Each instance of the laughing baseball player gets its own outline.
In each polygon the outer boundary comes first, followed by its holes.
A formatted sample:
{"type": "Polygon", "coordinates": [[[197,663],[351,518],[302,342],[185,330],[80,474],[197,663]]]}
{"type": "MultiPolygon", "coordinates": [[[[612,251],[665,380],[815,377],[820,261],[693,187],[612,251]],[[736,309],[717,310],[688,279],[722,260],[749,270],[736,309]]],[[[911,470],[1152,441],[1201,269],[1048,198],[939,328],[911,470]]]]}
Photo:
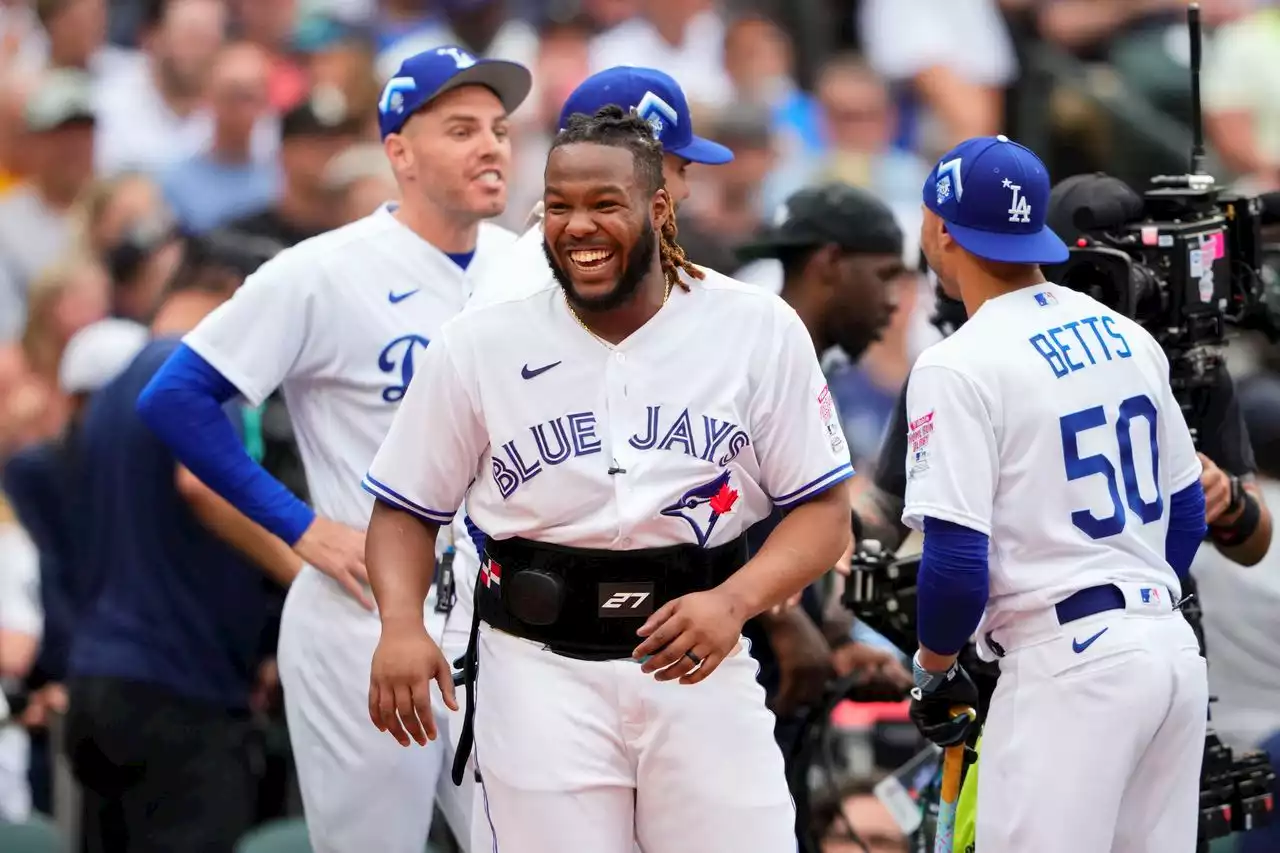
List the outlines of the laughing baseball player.
{"type": "MultiPolygon", "coordinates": [[[[289,590],[282,621],[278,658],[291,740],[313,849],[322,853],[423,853],[436,790],[454,834],[466,841],[470,832],[471,791],[455,788],[442,773],[451,739],[425,750],[402,751],[367,725],[368,667],[380,633],[366,587],[363,534],[373,502],[359,484],[411,382],[446,321],[461,310],[472,290],[472,279],[515,241],[513,234],[484,221],[503,212],[511,153],[507,117],[525,98],[532,83],[527,69],[513,63],[476,59],[458,47],[441,47],[407,59],[382,93],[379,117],[385,148],[396,174],[402,199],[362,220],[286,250],[251,276],[236,296],[194,330],[140,398],[142,416],[192,472],[250,517],[292,545],[308,564],[289,590]],[[238,393],[256,405],[282,385],[298,438],[316,510],[306,507],[243,453],[217,405],[238,393]]],[[[465,598],[445,620],[449,591],[441,588],[441,607],[418,608],[418,618],[456,657],[465,651],[471,604],[465,598]]],[[[447,531],[440,550],[456,549],[459,571],[468,571],[466,531],[447,531]]]]}
{"type": "Polygon", "coordinates": [[[468,661],[476,756],[494,848],[509,853],[630,853],[634,850],[769,853],[795,848],[793,810],[769,713],[740,633],[746,619],[798,592],[832,565],[848,543],[848,452],[809,336],[794,310],[768,291],[690,266],[663,230],[673,204],[662,185],[662,147],[647,122],[614,106],[573,118],[556,139],[546,165],[544,249],[552,269],[536,292],[462,313],[433,342],[365,482],[377,498],[368,533],[369,572],[384,624],[370,684],[369,713],[375,724],[403,742],[432,736],[431,680],[454,702],[448,662],[416,618],[431,583],[424,563],[462,500],[488,541],[477,592],[476,649],[468,661]],[[755,557],[745,561],[745,531],[778,506],[790,511],[755,557]]]}
{"type": "Polygon", "coordinates": [[[982,853],[1109,853],[1192,853],[1196,845],[1199,780],[1208,706],[1206,671],[1193,630],[1175,609],[1186,571],[1206,531],[1200,460],[1169,384],[1167,358],[1147,331],[1092,298],[1045,281],[1038,265],[1066,261],[1067,247],[1044,223],[1050,187],[1046,168],[1032,152],[1000,135],[967,141],[941,159],[925,185],[922,248],[948,296],[964,301],[969,320],[958,332],[922,353],[909,378],[907,406],[909,437],[904,523],[925,533],[918,588],[919,634],[911,715],[927,738],[946,746],[965,740],[969,726],[950,717],[954,705],[977,705],[977,692],[955,655],[976,629],[980,655],[1000,663],[1001,674],[986,721],[978,789],[977,848],[982,853]]]}

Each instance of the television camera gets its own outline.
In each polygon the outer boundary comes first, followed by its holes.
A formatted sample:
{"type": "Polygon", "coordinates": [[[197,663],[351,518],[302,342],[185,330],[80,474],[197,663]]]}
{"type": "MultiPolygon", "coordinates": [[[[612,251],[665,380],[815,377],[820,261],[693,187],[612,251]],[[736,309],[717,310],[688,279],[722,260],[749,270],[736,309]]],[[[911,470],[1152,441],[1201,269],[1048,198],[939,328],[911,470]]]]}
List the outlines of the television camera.
{"type": "MultiPolygon", "coordinates": [[[[1223,743],[1211,725],[1206,733],[1204,762],[1202,766],[1198,849],[1205,852],[1213,839],[1271,824],[1274,772],[1266,753],[1254,751],[1237,754],[1223,743]]],[[[841,603],[906,654],[914,654],[918,646],[916,627],[916,582],[920,555],[900,557],[885,551],[876,540],[863,540],[856,549],[841,603]]],[[[979,688],[981,713],[984,718],[998,675],[998,666],[980,660],[971,642],[961,653],[961,660],[979,688]]]]}

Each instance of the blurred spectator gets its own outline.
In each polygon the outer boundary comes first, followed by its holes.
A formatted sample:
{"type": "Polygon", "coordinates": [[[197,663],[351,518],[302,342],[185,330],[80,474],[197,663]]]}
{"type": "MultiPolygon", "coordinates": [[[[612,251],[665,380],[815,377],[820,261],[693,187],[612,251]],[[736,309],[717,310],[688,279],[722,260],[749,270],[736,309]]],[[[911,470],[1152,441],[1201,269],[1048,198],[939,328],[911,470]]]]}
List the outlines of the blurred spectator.
{"type": "Polygon", "coordinates": [[[330,196],[324,184],[324,172],[331,159],[357,140],[361,129],[361,121],[349,113],[345,97],[335,89],[318,89],[306,100],[284,115],[281,125],[281,152],[282,184],[279,196],[270,206],[253,214],[232,220],[226,225],[229,230],[253,236],[272,239],[285,248],[334,227],[338,217],[330,204],[330,196]]]}
{"type": "Polygon", "coordinates": [[[92,175],[94,118],[88,81],[81,72],[60,69],[44,76],[25,107],[27,184],[0,198],[0,342],[12,340],[23,326],[28,287],[33,278],[63,255],[70,243],[71,231],[68,213],[73,201],[92,175]]]}
{"type": "Polygon", "coordinates": [[[1003,130],[1004,89],[1014,82],[1019,71],[1014,48],[996,0],[861,0],[859,25],[863,50],[871,67],[896,89],[899,111],[909,122],[904,140],[910,147],[930,157],[969,137],[997,134],[1003,130]],[[935,122],[935,127],[913,123],[928,120],[935,122]]]}
{"type": "Polygon", "coordinates": [[[641,13],[643,0],[581,0],[580,6],[583,17],[588,20],[599,32],[610,29],[641,13]]]}
{"type": "Polygon", "coordinates": [[[648,66],[660,69],[673,77],[684,91],[690,103],[695,106],[718,108],[731,105],[735,89],[725,66],[726,25],[722,16],[710,0],[641,0],[639,15],[628,19],[596,37],[591,46],[590,71],[594,73],[618,65],[648,66]]]}
{"type": "Polygon", "coordinates": [[[895,146],[893,140],[898,116],[885,83],[858,56],[842,55],[833,58],[821,69],[815,89],[821,110],[823,131],[829,147],[820,157],[791,158],[767,181],[764,197],[767,211],[776,209],[787,196],[801,187],[834,180],[867,189],[887,203],[900,221],[907,236],[907,255],[914,254],[921,218],[921,187],[930,167],[918,157],[895,146]]]}
{"type": "Polygon", "coordinates": [[[4,693],[13,692],[32,664],[41,637],[43,620],[38,597],[39,582],[37,553],[29,538],[16,521],[5,499],[0,495],[0,686],[5,688],[0,694],[0,822],[21,822],[29,817],[31,809],[31,793],[28,780],[29,740],[27,733],[9,717],[10,707],[4,693]]]}
{"type": "Polygon", "coordinates": [[[776,143],[784,157],[810,155],[823,149],[824,139],[820,109],[814,98],[800,89],[796,82],[793,48],[790,38],[777,24],[762,15],[748,14],[736,19],[728,26],[725,37],[725,68],[734,86],[737,101],[764,105],[772,109],[772,128],[776,143]]]}
{"type": "Polygon", "coordinates": [[[204,232],[230,219],[260,210],[274,201],[279,190],[279,174],[275,164],[253,160],[251,146],[253,130],[268,108],[267,89],[269,70],[269,57],[260,47],[246,42],[230,44],[222,50],[212,69],[209,84],[209,98],[214,122],[213,141],[207,150],[168,169],[161,178],[164,194],[183,228],[192,233],[204,232]]]}
{"type": "Polygon", "coordinates": [[[382,146],[374,142],[350,147],[332,159],[325,169],[324,182],[326,188],[338,202],[340,224],[348,224],[372,213],[383,204],[397,199],[399,194],[394,172],[382,146]]]}
{"type": "MultiPolygon", "coordinates": [[[[26,100],[35,86],[36,78],[32,75],[11,71],[7,73],[0,72],[0,197],[4,196],[21,183],[23,177],[27,172],[28,148],[24,145],[26,100]]],[[[0,297],[0,306],[4,301],[0,297]]]]}
{"type": "Polygon", "coordinates": [[[458,45],[477,57],[504,59],[532,67],[538,51],[538,36],[534,27],[521,18],[509,15],[504,0],[438,0],[439,16],[428,20],[420,27],[395,40],[377,56],[377,67],[380,83],[389,80],[404,60],[425,50],[446,45],[458,45]]]}
{"type": "MultiPolygon", "coordinates": [[[[776,156],[771,130],[772,120],[769,107],[762,105],[742,104],[717,116],[711,124],[709,138],[731,149],[734,160],[713,170],[701,170],[690,180],[694,188],[688,205],[698,224],[727,247],[743,242],[755,234],[764,222],[765,207],[762,192],[764,181],[774,167],[776,156]]],[[[721,264],[713,264],[714,268],[724,270],[721,264]]]]}
{"type": "Polygon", "coordinates": [[[30,370],[52,387],[57,387],[59,365],[66,345],[79,330],[107,316],[109,308],[110,284],[103,268],[93,260],[80,255],[74,255],[48,268],[34,281],[30,293],[30,308],[22,340],[22,346],[30,370]]]}
{"type": "Polygon", "coordinates": [[[0,68],[30,72],[38,70],[43,66],[47,49],[47,40],[29,0],[0,0],[0,68]]]}
{"type": "Polygon", "coordinates": [[[290,54],[290,45],[298,15],[298,0],[230,0],[229,4],[239,37],[260,47],[268,54],[270,65],[268,92],[271,105],[277,111],[283,111],[305,97],[308,85],[305,74],[290,54]]]}
{"type": "Polygon", "coordinates": [[[101,261],[110,276],[112,288],[111,310],[114,315],[142,322],[148,321],[163,288],[181,259],[182,247],[172,214],[157,185],[146,176],[135,173],[123,173],[112,178],[97,182],[86,191],[78,206],[77,215],[82,232],[79,236],[86,250],[101,261]]]}
{"type": "MultiPolygon", "coordinates": [[[[106,850],[230,850],[252,822],[257,788],[251,756],[249,702],[256,680],[263,631],[278,588],[268,578],[286,585],[301,565],[288,547],[243,518],[181,467],[144,426],[135,411],[138,394],[188,330],[235,291],[244,275],[197,243],[167,292],[151,328],[154,338],[117,378],[92,397],[76,442],[75,491],[84,522],[81,570],[101,580],[101,588],[75,631],[69,665],[68,756],[87,797],[86,826],[91,849],[106,850]]],[[[245,425],[243,404],[231,404],[233,424],[245,425]]]]}
{"type": "Polygon", "coordinates": [[[1280,7],[1271,5],[1219,29],[1208,45],[1204,70],[1204,94],[1205,128],[1209,139],[1227,167],[1246,179],[1248,192],[1265,192],[1280,189],[1280,68],[1274,60],[1280,51],[1280,7]]]}
{"type": "MultiPolygon", "coordinates": [[[[98,174],[108,176],[129,170],[156,174],[207,149],[214,136],[214,123],[205,101],[209,71],[221,46],[226,25],[225,7],[221,0],[148,0],[147,17],[144,21],[141,55],[120,69],[101,78],[98,108],[98,134],[95,154],[98,174]]],[[[273,157],[278,141],[274,123],[263,118],[255,128],[251,149],[256,160],[273,157]]]]}
{"type": "Polygon", "coordinates": [[[377,104],[382,88],[375,71],[375,52],[365,33],[328,19],[308,19],[294,36],[294,52],[300,59],[312,90],[332,88],[345,96],[350,115],[366,117],[367,122],[366,135],[373,140],[379,138],[377,127],[377,104]]]}
{"type": "Polygon", "coordinates": [[[107,31],[107,0],[34,0],[35,12],[47,38],[47,66],[53,68],[69,68],[82,70],[95,75],[107,73],[131,59],[128,54],[116,47],[106,43],[107,31]]]}
{"type": "Polygon", "coordinates": [[[822,830],[821,853],[908,853],[910,846],[893,815],[867,784],[849,784],[842,789],[838,802],[829,804],[820,804],[815,811],[814,821],[822,830]],[[853,839],[848,832],[851,825],[857,834],[858,840],[853,839]]]}

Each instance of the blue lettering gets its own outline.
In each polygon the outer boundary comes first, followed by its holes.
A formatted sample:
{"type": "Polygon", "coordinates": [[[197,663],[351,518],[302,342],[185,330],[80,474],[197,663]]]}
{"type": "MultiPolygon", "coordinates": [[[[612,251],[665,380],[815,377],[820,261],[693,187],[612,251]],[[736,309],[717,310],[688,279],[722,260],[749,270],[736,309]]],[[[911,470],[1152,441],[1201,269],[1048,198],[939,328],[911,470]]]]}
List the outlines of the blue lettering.
{"type": "Polygon", "coordinates": [[[387,386],[380,394],[386,403],[397,403],[402,399],[414,374],[414,352],[419,348],[425,349],[429,344],[429,339],[416,334],[410,334],[396,338],[386,345],[380,353],[378,359],[379,369],[385,373],[398,372],[400,384],[387,386]]]}
{"type": "Polygon", "coordinates": [[[1032,346],[1048,363],[1053,371],[1056,378],[1061,378],[1070,372],[1060,355],[1042,332],[1029,339],[1032,346]]]}
{"type": "Polygon", "coordinates": [[[595,433],[596,422],[594,412],[582,412],[580,413],[571,413],[566,416],[575,456],[582,456],[600,452],[601,444],[595,433]]]}
{"type": "Polygon", "coordinates": [[[745,431],[739,429],[732,434],[728,441],[728,451],[726,455],[717,460],[717,464],[722,468],[726,466],[741,453],[741,451],[751,444],[750,438],[745,431]]]}
{"type": "Polygon", "coordinates": [[[1097,363],[1088,346],[1084,340],[1078,328],[1080,321],[1073,321],[1063,324],[1063,328],[1071,330],[1075,335],[1079,344],[1084,350],[1091,364],[1097,363]]]}
{"type": "Polygon", "coordinates": [[[540,456],[548,465],[558,465],[570,457],[572,450],[565,428],[559,417],[544,424],[540,424],[530,428],[534,436],[540,456]],[[549,425],[556,437],[557,448],[553,453],[549,448],[544,429],[549,425]]]}
{"type": "Polygon", "coordinates": [[[686,455],[697,456],[693,443],[691,423],[688,410],[684,409],[665,435],[659,445],[659,449],[670,450],[673,443],[679,442],[684,446],[686,455]]]}
{"type": "Polygon", "coordinates": [[[1074,362],[1069,355],[1070,347],[1059,340],[1058,335],[1064,330],[1060,327],[1054,327],[1048,330],[1048,335],[1061,354],[1063,359],[1066,364],[1073,372],[1084,367],[1083,363],[1074,362]]]}
{"type": "Polygon", "coordinates": [[[723,421],[704,415],[702,418],[704,426],[704,433],[706,441],[706,447],[700,458],[706,461],[710,461],[718,447],[736,426],[729,421],[723,421]]]}
{"type": "Polygon", "coordinates": [[[535,460],[531,465],[526,465],[515,445],[515,441],[510,441],[502,446],[521,481],[525,483],[542,471],[541,463],[535,460]]]}
{"type": "Polygon", "coordinates": [[[1087,317],[1080,320],[1080,322],[1089,326],[1093,332],[1099,346],[1101,346],[1108,362],[1113,360],[1110,350],[1107,346],[1105,341],[1097,327],[1098,317],[1087,317]]]}
{"type": "Polygon", "coordinates": [[[1132,352],[1125,338],[1114,328],[1115,322],[1113,317],[1105,316],[1100,319],[1105,330],[1112,339],[1120,342],[1124,349],[1117,351],[1117,355],[1121,358],[1131,358],[1132,352]]]}
{"type": "Polygon", "coordinates": [[[658,420],[660,406],[648,406],[647,411],[647,419],[646,432],[643,438],[638,434],[631,437],[628,442],[637,450],[651,450],[655,445],[657,440],[658,420]]]}
{"type": "Polygon", "coordinates": [[[510,497],[516,490],[520,483],[520,478],[495,456],[492,460],[492,472],[494,480],[504,500],[510,497]]]}

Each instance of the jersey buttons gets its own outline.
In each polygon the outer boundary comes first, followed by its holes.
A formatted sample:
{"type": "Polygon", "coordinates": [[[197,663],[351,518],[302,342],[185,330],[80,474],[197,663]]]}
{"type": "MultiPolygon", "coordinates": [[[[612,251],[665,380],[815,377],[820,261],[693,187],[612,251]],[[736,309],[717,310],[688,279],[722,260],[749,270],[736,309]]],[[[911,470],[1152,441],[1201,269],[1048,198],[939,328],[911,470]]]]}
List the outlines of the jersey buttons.
{"type": "Polygon", "coordinates": [[[626,358],[624,353],[620,352],[615,352],[614,358],[617,363],[625,363],[626,358]]]}

